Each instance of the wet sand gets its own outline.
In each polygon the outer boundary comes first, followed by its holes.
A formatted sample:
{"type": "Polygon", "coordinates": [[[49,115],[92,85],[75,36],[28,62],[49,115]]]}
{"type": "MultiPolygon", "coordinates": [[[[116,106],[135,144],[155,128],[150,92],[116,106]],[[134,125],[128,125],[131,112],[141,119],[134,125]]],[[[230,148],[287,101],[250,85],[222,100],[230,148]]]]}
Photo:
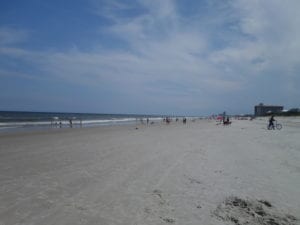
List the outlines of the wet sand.
{"type": "Polygon", "coordinates": [[[300,224],[300,120],[296,118],[277,118],[283,125],[283,129],[271,131],[266,129],[266,118],[250,121],[234,120],[231,126],[216,125],[215,121],[199,120],[185,124],[179,123],[146,125],[130,126],[120,126],[74,129],[65,129],[54,131],[32,132],[0,135],[0,225],[31,224],[63,225],[90,224],[113,225],[187,224],[191,225],[230,224],[270,224],[300,224]]]}

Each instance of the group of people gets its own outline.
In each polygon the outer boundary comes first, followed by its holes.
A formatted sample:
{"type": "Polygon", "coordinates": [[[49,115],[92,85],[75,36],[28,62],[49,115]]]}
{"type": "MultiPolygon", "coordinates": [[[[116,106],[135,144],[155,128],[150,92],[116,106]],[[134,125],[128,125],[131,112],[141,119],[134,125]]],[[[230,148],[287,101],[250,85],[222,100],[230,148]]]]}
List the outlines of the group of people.
{"type": "MultiPolygon", "coordinates": [[[[56,121],[59,120],[55,118],[52,122],[51,120],[51,126],[53,126],[61,128],[63,127],[63,124],[61,120],[60,121],[56,121]]],[[[70,128],[73,128],[74,123],[73,119],[68,119],[68,123],[70,128]]],[[[82,119],[80,119],[79,122],[80,127],[82,127],[82,119]]]]}
{"type": "Polygon", "coordinates": [[[231,123],[231,122],[228,116],[226,117],[227,118],[223,117],[223,125],[230,125],[231,123]]]}
{"type": "MultiPolygon", "coordinates": [[[[173,118],[167,117],[163,119],[163,122],[167,122],[165,123],[168,124],[173,120],[171,119],[173,118]]],[[[184,124],[186,124],[187,120],[185,116],[184,118],[182,118],[183,125],[184,124]]],[[[175,121],[178,122],[179,120],[180,119],[176,118],[175,121]]]]}
{"type": "MultiPolygon", "coordinates": [[[[273,129],[274,131],[275,127],[275,126],[274,122],[276,121],[274,117],[274,115],[272,115],[269,119],[268,129],[273,129]]],[[[223,117],[223,125],[227,125],[231,124],[231,120],[230,122],[229,117],[223,117]]]]}

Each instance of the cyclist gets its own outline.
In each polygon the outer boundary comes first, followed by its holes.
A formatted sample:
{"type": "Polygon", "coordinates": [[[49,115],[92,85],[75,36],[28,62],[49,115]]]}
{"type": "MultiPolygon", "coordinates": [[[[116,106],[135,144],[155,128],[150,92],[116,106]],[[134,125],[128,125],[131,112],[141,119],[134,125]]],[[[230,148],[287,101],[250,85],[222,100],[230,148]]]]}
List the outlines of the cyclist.
{"type": "Polygon", "coordinates": [[[275,121],[277,120],[274,119],[274,115],[273,114],[269,120],[269,123],[268,128],[271,129],[275,129],[274,122],[275,121]]]}

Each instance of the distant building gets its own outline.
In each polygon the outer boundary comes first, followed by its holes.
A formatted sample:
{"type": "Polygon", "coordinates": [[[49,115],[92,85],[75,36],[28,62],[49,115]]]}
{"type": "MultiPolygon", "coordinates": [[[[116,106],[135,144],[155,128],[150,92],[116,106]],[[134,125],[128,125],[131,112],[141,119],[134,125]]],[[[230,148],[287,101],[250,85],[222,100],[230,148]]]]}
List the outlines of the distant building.
{"type": "Polygon", "coordinates": [[[277,113],[282,112],[282,111],[284,107],[282,106],[266,105],[263,104],[263,103],[259,103],[261,104],[255,106],[254,111],[255,116],[265,116],[272,113],[277,113]]]}

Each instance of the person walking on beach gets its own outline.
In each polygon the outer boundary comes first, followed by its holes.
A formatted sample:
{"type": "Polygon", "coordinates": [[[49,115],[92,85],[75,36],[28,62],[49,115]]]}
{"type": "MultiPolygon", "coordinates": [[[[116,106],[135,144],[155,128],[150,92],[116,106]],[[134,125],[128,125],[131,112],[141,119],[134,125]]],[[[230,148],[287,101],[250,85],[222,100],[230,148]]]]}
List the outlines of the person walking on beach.
{"type": "Polygon", "coordinates": [[[273,129],[274,130],[275,129],[274,122],[275,121],[277,120],[274,119],[274,115],[273,114],[269,120],[268,130],[269,129],[273,129]]]}

